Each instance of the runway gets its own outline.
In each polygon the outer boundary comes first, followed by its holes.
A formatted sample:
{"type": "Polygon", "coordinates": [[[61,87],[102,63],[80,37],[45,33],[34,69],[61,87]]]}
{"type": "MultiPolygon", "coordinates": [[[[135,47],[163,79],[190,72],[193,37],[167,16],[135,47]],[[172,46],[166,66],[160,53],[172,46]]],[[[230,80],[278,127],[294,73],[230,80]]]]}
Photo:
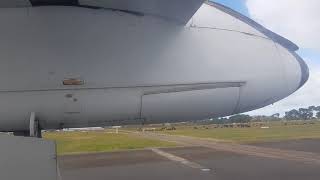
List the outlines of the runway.
{"type": "Polygon", "coordinates": [[[252,145],[261,147],[278,148],[278,149],[291,150],[302,151],[307,152],[320,153],[320,140],[310,139],[306,139],[302,140],[291,140],[278,142],[274,142],[256,143],[250,145],[252,145]]]}
{"type": "MultiPolygon", "coordinates": [[[[301,151],[293,149],[282,147],[279,143],[278,145],[274,144],[261,143],[261,146],[257,145],[247,145],[235,143],[226,143],[217,141],[212,139],[204,138],[200,138],[185,136],[179,136],[169,135],[154,133],[135,133],[135,135],[155,139],[166,141],[170,141],[178,143],[182,145],[206,147],[214,150],[223,151],[240,154],[253,156],[265,158],[269,158],[285,160],[294,161],[302,163],[314,164],[320,166],[320,153],[314,153],[313,149],[310,152],[306,151],[301,151]],[[277,147],[271,147],[275,145],[277,147]]],[[[305,143],[301,143],[297,145],[296,144],[295,148],[305,149],[305,143]]],[[[316,148],[318,146],[313,146],[316,148]]]]}
{"type": "MultiPolygon", "coordinates": [[[[142,150],[107,153],[63,156],[59,157],[60,172],[63,180],[104,180],[108,179],[117,180],[142,180],[146,179],[161,180],[178,180],[176,179],[191,180],[195,179],[200,180],[232,180],[236,179],[245,180],[271,180],[281,180],[285,179],[296,180],[318,180],[320,176],[320,165],[315,163],[304,163],[300,161],[280,159],[253,155],[242,153],[237,153],[230,151],[217,150],[210,147],[190,146],[184,147],[157,149],[157,148],[142,150]]],[[[273,144],[272,143],[260,145],[266,147],[266,146],[275,148],[277,143],[273,144]]],[[[320,143],[320,140],[312,140],[314,144],[320,143]]],[[[319,155],[320,152],[315,149],[313,153],[319,155]]],[[[298,146],[305,146],[302,140],[298,146]]],[[[308,140],[306,144],[312,143],[308,140]]]]}
{"type": "Polygon", "coordinates": [[[145,150],[122,152],[85,155],[65,156],[59,158],[62,180],[104,180],[108,179],[119,180],[142,180],[146,179],[161,180],[175,180],[179,179],[190,180],[215,180],[213,179],[226,180],[242,179],[245,180],[271,180],[269,179],[278,180],[288,179],[293,180],[316,180],[320,178],[319,166],[289,161],[267,158],[263,158],[213,150],[208,148],[198,147],[181,147],[183,148],[161,149],[161,150],[179,157],[183,158],[200,165],[210,171],[204,171],[198,168],[188,166],[176,161],[171,160],[155,153],[151,150],[145,150]]]}

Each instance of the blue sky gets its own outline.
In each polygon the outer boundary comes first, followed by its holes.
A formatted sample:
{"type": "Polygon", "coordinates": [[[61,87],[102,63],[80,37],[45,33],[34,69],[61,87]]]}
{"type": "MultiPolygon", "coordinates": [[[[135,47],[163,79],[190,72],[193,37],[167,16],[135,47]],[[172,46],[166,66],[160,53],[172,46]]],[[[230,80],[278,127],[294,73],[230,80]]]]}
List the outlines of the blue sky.
{"type": "Polygon", "coordinates": [[[292,95],[285,99],[267,107],[251,112],[248,114],[257,115],[270,115],[276,113],[284,114],[284,112],[294,108],[307,107],[311,105],[320,106],[320,32],[320,21],[318,20],[320,17],[320,12],[317,7],[320,7],[320,0],[314,0],[303,1],[299,0],[220,0],[212,0],[229,7],[249,17],[273,31],[291,40],[300,47],[298,54],[305,60],[309,67],[310,71],[310,77],[305,86],[292,95]]]}
{"type": "Polygon", "coordinates": [[[248,10],[246,5],[245,4],[245,0],[214,0],[214,2],[217,2],[224,5],[229,7],[247,16],[249,16],[248,10]]]}

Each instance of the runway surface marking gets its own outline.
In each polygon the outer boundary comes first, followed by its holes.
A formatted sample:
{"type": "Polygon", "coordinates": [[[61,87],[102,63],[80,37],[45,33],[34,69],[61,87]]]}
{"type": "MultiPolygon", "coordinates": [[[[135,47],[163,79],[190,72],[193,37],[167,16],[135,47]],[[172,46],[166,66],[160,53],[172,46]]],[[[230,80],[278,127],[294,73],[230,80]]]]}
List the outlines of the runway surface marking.
{"type": "Polygon", "coordinates": [[[252,146],[254,145],[244,145],[233,143],[227,143],[217,142],[213,140],[201,138],[182,136],[169,135],[153,133],[135,133],[136,135],[141,136],[148,138],[156,139],[166,141],[170,141],[183,144],[183,145],[198,146],[206,147],[220,151],[224,151],[254,156],[268,158],[287,160],[295,161],[304,163],[320,165],[320,154],[316,153],[307,152],[301,151],[287,150],[271,148],[252,146]]]}
{"type": "Polygon", "coordinates": [[[203,167],[203,166],[197,163],[189,161],[189,160],[183,158],[166,152],[156,148],[151,148],[151,150],[155,153],[168,159],[172,161],[181,163],[182,164],[191,168],[197,169],[201,169],[199,170],[206,172],[211,171],[211,169],[203,167]]]}

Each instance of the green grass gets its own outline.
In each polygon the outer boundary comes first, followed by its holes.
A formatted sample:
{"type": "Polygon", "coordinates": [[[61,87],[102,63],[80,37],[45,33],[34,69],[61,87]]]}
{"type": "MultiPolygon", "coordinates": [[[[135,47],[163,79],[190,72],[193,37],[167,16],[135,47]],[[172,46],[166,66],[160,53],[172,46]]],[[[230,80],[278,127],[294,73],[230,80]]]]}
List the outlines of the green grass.
{"type": "Polygon", "coordinates": [[[140,149],[152,147],[174,147],[175,145],[174,143],[149,139],[138,137],[132,135],[121,133],[117,134],[113,133],[108,133],[105,131],[100,132],[55,132],[45,133],[44,136],[45,139],[54,140],[57,142],[57,151],[58,155],[71,154],[80,153],[107,152],[123,150],[140,149]]]}
{"type": "Polygon", "coordinates": [[[285,126],[278,123],[272,123],[268,125],[271,128],[267,129],[262,129],[257,127],[247,128],[220,128],[198,129],[194,129],[193,126],[177,127],[177,131],[164,131],[160,133],[165,133],[175,135],[181,135],[197,137],[204,138],[211,138],[225,141],[229,141],[243,143],[251,143],[258,142],[273,141],[290,140],[299,139],[320,138],[320,122],[313,125],[289,125],[285,126]]]}
{"type": "MultiPolygon", "coordinates": [[[[246,128],[212,128],[206,129],[204,128],[194,129],[194,126],[176,126],[177,130],[173,131],[159,131],[159,133],[165,133],[175,135],[181,135],[205,138],[211,138],[224,141],[228,141],[242,143],[251,143],[258,142],[275,141],[299,139],[303,139],[320,138],[320,123],[301,125],[289,125],[285,126],[278,122],[274,123],[266,124],[271,128],[267,129],[262,129],[258,127],[246,128]]],[[[99,132],[52,132],[44,134],[44,138],[57,141],[57,150],[59,155],[67,154],[82,153],[109,152],[114,151],[136,149],[140,149],[152,147],[175,147],[176,144],[169,142],[149,139],[128,134],[122,133],[117,134],[113,133],[107,133],[107,131],[103,131],[99,132]]]]}

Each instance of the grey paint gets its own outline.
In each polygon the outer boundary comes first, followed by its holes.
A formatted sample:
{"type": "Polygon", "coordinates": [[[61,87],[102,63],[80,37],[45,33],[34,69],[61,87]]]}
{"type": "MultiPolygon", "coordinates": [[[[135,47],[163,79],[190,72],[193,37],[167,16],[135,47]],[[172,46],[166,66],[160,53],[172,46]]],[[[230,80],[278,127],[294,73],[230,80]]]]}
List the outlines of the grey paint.
{"type": "MultiPolygon", "coordinates": [[[[160,17],[177,22],[184,24],[188,22],[193,15],[202,4],[205,0],[187,0],[189,1],[181,0],[119,0],[76,0],[78,1],[73,1],[75,6],[81,6],[91,8],[102,8],[107,9],[127,11],[140,14],[149,15],[160,17]]],[[[30,7],[31,5],[30,0],[0,0],[0,8],[30,7]]],[[[64,1],[58,0],[48,0],[48,5],[52,5],[57,4],[62,5],[64,1]]],[[[35,6],[41,2],[40,5],[45,5],[47,1],[43,0],[36,0],[35,6]]],[[[65,5],[70,5],[69,3],[65,5]]]]}
{"type": "Polygon", "coordinates": [[[1,0],[0,3],[0,8],[11,8],[16,7],[14,8],[21,7],[27,7],[31,6],[31,4],[29,0],[1,0]]]}
{"type": "Polygon", "coordinates": [[[208,4],[203,4],[186,26],[155,16],[138,16],[128,13],[99,9],[54,6],[46,7],[18,8],[0,9],[0,83],[0,131],[12,131],[27,130],[29,126],[30,113],[34,111],[43,129],[54,129],[58,128],[112,125],[149,122],[183,121],[187,119],[199,119],[231,115],[260,108],[275,102],[295,92],[301,85],[301,81],[307,72],[302,70],[301,65],[291,51],[246,23],[208,4]],[[83,81],[84,85],[74,86],[63,86],[64,79],[77,79],[83,81]]]}
{"type": "Polygon", "coordinates": [[[204,119],[210,117],[216,117],[223,116],[227,114],[232,114],[237,105],[239,94],[239,87],[234,87],[230,88],[225,88],[213,89],[199,90],[180,92],[166,93],[147,95],[142,96],[142,117],[146,119],[147,123],[161,123],[165,118],[169,122],[186,121],[198,119],[204,119]]]}
{"type": "Polygon", "coordinates": [[[134,0],[136,1],[128,0],[121,0],[123,1],[115,0],[79,0],[79,4],[99,7],[116,9],[133,11],[142,13],[148,15],[153,15],[161,17],[183,23],[183,24],[187,23],[196,11],[202,4],[205,0],[187,0],[189,1],[181,0],[134,0]]]}
{"type": "Polygon", "coordinates": [[[309,69],[307,64],[306,63],[297,53],[293,52],[292,51],[292,55],[296,58],[299,63],[301,68],[302,74],[300,82],[298,89],[300,88],[308,81],[309,77],[309,69]]]}
{"type": "Polygon", "coordinates": [[[0,153],[0,179],[5,180],[20,180],[24,179],[31,180],[58,180],[57,171],[57,161],[55,143],[50,141],[46,141],[41,139],[18,137],[0,134],[0,140],[1,144],[0,153]]]}

